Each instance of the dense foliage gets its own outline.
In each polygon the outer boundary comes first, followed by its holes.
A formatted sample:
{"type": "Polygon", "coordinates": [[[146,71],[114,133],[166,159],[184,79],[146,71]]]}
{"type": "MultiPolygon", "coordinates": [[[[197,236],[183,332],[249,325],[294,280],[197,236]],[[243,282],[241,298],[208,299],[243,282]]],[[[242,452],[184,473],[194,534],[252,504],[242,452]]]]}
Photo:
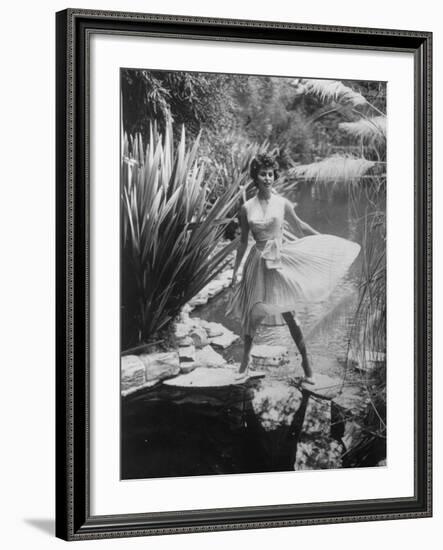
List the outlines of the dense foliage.
{"type": "Polygon", "coordinates": [[[236,245],[235,241],[224,247],[218,247],[226,226],[231,220],[229,213],[242,192],[239,182],[234,182],[212,202],[208,202],[208,188],[205,179],[205,167],[198,158],[199,137],[190,148],[186,147],[184,126],[177,148],[172,142],[172,126],[168,125],[163,137],[155,127],[151,127],[149,141],[145,149],[140,134],[133,138],[124,135],[121,171],[122,187],[122,337],[124,349],[147,341],[158,331],[166,327],[183,306],[223,269],[226,259],[236,245]]]}

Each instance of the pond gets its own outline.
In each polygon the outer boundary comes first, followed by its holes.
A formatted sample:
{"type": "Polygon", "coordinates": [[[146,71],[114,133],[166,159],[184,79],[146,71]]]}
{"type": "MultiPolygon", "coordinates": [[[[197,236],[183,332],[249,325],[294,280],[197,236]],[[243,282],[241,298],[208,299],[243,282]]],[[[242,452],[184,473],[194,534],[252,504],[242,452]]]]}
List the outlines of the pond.
{"type": "MultiPolygon", "coordinates": [[[[299,356],[286,326],[270,327],[262,326],[256,338],[256,343],[284,346],[289,350],[289,362],[286,366],[268,371],[265,379],[242,386],[201,391],[173,388],[161,385],[122,400],[122,416],[121,479],[239,473],[293,470],[299,441],[303,441],[308,453],[330,457],[332,450],[336,457],[345,452],[342,444],[343,426],[338,424],[334,438],[338,442],[334,448],[330,430],[305,435],[301,427],[305,426],[306,399],[290,392],[291,378],[302,374],[299,356]],[[299,400],[297,412],[271,430],[263,428],[255,401],[258,393],[267,387],[299,400]]],[[[339,379],[342,383],[341,403],[349,410],[364,407],[366,378],[345,364],[349,336],[357,301],[357,283],[362,261],[359,256],[346,276],[342,279],[332,295],[322,302],[314,304],[301,303],[295,314],[304,332],[309,356],[315,371],[339,379]]],[[[331,200],[314,198],[309,187],[304,187],[290,198],[298,203],[297,214],[320,232],[332,234],[362,243],[362,220],[369,205],[363,198],[351,204],[346,197],[331,200]]],[[[209,321],[219,322],[238,334],[241,329],[237,321],[224,315],[230,294],[228,289],[191,314],[209,321]]],[[[229,362],[239,362],[243,345],[239,341],[222,352],[229,362]]],[[[341,467],[340,460],[325,461],[317,467],[341,467]]],[[[337,412],[333,406],[332,415],[337,412]]]]}

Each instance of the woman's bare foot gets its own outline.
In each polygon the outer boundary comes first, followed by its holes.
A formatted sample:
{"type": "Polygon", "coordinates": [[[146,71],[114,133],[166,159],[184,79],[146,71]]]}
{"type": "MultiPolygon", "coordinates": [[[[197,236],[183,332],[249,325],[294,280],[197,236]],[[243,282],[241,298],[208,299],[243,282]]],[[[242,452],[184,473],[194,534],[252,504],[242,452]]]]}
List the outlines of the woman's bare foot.
{"type": "Polygon", "coordinates": [[[316,381],[315,382],[315,377],[312,373],[311,376],[304,376],[301,381],[303,383],[314,385],[315,385],[316,381]]]}
{"type": "Polygon", "coordinates": [[[249,373],[249,360],[247,363],[243,363],[243,360],[240,366],[240,368],[236,376],[235,377],[236,380],[240,380],[245,379],[248,377],[249,373]]]}
{"type": "MultiPolygon", "coordinates": [[[[314,374],[309,362],[307,355],[302,356],[302,366],[304,374],[304,379],[309,380],[313,379],[314,374]]],[[[315,382],[307,382],[312,384],[315,382]]]]}

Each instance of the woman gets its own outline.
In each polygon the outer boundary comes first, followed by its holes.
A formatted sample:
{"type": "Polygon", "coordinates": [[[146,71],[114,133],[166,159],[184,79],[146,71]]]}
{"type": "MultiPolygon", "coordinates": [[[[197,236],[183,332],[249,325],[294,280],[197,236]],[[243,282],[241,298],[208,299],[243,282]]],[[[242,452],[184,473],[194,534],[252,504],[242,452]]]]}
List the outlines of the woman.
{"type": "Polygon", "coordinates": [[[249,231],[255,240],[244,265],[241,283],[235,290],[227,313],[241,318],[244,349],[239,371],[239,378],[246,378],[254,335],[260,323],[279,324],[284,320],[301,355],[305,383],[315,384],[312,368],[309,362],[302,332],[293,312],[301,300],[311,301],[324,299],[357,256],[361,247],[357,244],[332,235],[321,235],[296,215],[292,203],[272,190],[278,167],[276,161],[268,155],[257,155],[251,164],[250,173],[257,189],[256,195],[244,203],[239,213],[241,237],[236,257],[231,285],[236,286],[238,270],[248,246],[249,231]],[[308,236],[285,242],[283,238],[284,222],[288,222],[295,234],[308,236]]]}

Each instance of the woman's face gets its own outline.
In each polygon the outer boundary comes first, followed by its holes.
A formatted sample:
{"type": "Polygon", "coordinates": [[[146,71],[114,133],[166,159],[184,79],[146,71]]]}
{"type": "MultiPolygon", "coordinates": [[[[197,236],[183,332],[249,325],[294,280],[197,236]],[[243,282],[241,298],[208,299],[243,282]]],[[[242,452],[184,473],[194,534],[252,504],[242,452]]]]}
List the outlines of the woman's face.
{"type": "Polygon", "coordinates": [[[256,184],[259,191],[262,195],[270,195],[274,181],[274,170],[271,166],[270,168],[263,167],[258,170],[256,180],[256,184]]]}

